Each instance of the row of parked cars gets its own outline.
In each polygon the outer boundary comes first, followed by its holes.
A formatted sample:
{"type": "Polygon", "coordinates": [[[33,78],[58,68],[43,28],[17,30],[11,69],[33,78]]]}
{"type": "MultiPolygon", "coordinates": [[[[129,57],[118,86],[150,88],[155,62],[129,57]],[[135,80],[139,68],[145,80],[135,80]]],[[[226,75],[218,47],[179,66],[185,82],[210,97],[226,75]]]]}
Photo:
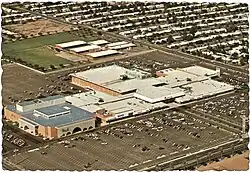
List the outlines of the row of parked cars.
{"type": "Polygon", "coordinates": [[[3,131],[3,139],[19,147],[23,147],[27,144],[26,143],[23,139],[19,139],[21,138],[15,136],[9,132],[8,132],[4,130],[3,131]]]}

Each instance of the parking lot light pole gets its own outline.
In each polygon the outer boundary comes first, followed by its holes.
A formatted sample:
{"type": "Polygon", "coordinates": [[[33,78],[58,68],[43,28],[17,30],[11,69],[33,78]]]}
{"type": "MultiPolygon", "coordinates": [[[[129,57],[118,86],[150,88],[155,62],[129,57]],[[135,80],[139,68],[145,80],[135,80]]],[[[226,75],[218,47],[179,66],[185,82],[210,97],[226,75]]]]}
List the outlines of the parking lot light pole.
{"type": "Polygon", "coordinates": [[[199,162],[198,159],[197,154],[196,156],[196,166],[198,167],[199,162]]]}
{"type": "Polygon", "coordinates": [[[221,161],[223,159],[222,155],[223,157],[223,149],[221,149],[220,151],[221,157],[221,161]]]}
{"type": "Polygon", "coordinates": [[[232,154],[233,156],[235,152],[235,148],[234,145],[231,146],[232,150],[232,154]]]}
{"type": "Polygon", "coordinates": [[[209,152],[209,164],[211,161],[211,152],[209,152]]]}
{"type": "Polygon", "coordinates": [[[16,149],[15,148],[14,153],[15,164],[17,164],[16,157],[16,153],[20,150],[16,149]]]}

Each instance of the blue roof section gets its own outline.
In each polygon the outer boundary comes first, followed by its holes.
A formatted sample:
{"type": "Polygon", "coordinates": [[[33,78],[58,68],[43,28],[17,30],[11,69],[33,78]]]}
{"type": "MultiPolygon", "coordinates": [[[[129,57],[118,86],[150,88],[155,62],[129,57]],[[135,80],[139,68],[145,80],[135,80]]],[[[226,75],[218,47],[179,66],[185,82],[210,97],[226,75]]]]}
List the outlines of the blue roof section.
{"type": "Polygon", "coordinates": [[[25,101],[21,103],[18,104],[21,106],[31,105],[36,103],[40,101],[40,102],[44,102],[60,98],[64,98],[63,97],[62,95],[56,95],[52,96],[49,96],[45,98],[37,99],[35,99],[31,101],[25,101]]]}
{"type": "MultiPolygon", "coordinates": [[[[79,108],[67,103],[58,105],[57,106],[62,108],[66,106],[72,110],[69,112],[71,113],[52,118],[45,118],[41,116],[34,116],[33,111],[26,112],[22,112],[16,111],[16,107],[11,105],[6,107],[10,110],[16,112],[29,120],[44,126],[49,126],[53,127],[60,126],[73,123],[78,121],[92,119],[94,115],[94,114],[83,109],[79,108]]],[[[46,109],[45,107],[44,109],[46,109]]]]}
{"type": "MultiPolygon", "coordinates": [[[[41,113],[45,114],[49,116],[49,115],[56,114],[68,111],[67,109],[61,106],[55,105],[53,106],[46,107],[42,108],[36,109],[35,110],[41,113]]],[[[67,107],[69,108],[68,105],[67,107]]]]}
{"type": "Polygon", "coordinates": [[[21,119],[35,126],[39,125],[33,121],[30,121],[29,119],[22,117],[21,119]]]}

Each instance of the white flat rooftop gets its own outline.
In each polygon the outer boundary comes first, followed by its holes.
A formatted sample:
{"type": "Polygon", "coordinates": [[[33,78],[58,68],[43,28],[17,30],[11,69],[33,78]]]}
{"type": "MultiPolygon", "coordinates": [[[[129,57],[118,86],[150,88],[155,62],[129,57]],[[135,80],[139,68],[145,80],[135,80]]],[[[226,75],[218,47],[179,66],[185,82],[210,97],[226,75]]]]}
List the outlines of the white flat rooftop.
{"type": "Polygon", "coordinates": [[[142,113],[150,110],[156,108],[167,106],[167,104],[161,102],[154,104],[148,103],[139,99],[135,98],[127,98],[129,99],[124,99],[114,102],[106,103],[99,105],[100,107],[104,108],[109,111],[121,109],[121,110],[125,110],[125,108],[129,110],[131,110],[132,109],[136,115],[137,114],[142,113]]]}
{"type": "Polygon", "coordinates": [[[118,83],[115,83],[109,84],[105,87],[111,88],[113,90],[117,91],[121,93],[126,92],[140,88],[149,87],[147,86],[155,85],[163,83],[155,78],[147,78],[145,79],[134,79],[122,81],[118,83]]]}
{"type": "Polygon", "coordinates": [[[85,52],[91,50],[98,49],[102,47],[95,45],[89,45],[87,46],[83,46],[75,48],[69,49],[72,51],[77,52],[75,53],[85,52]]]}
{"type": "Polygon", "coordinates": [[[165,86],[157,87],[151,86],[147,86],[149,87],[143,87],[138,89],[134,95],[135,97],[140,98],[144,100],[148,100],[149,102],[153,102],[162,101],[173,98],[181,96],[184,96],[185,94],[182,89],[178,88],[169,88],[165,86]]]}
{"type": "Polygon", "coordinates": [[[128,44],[128,42],[122,41],[121,42],[117,42],[111,43],[105,46],[109,47],[112,47],[121,45],[128,44]]]}
{"type": "Polygon", "coordinates": [[[156,78],[160,81],[164,82],[168,84],[168,87],[176,87],[191,83],[191,82],[204,80],[208,78],[208,77],[203,76],[199,76],[195,74],[189,73],[182,70],[177,69],[177,70],[168,71],[166,76],[162,77],[161,77],[156,78]]]}
{"type": "Polygon", "coordinates": [[[96,105],[92,104],[91,105],[81,106],[79,108],[86,110],[92,113],[94,113],[99,110],[104,109],[96,105]]]}
{"type": "Polygon", "coordinates": [[[86,71],[80,72],[71,75],[76,77],[81,78],[90,82],[92,82],[101,85],[105,85],[106,83],[113,82],[120,82],[120,75],[125,74],[126,70],[127,69],[116,65],[111,65],[113,66],[108,66],[100,68],[91,69],[86,71]]]}
{"type": "Polygon", "coordinates": [[[89,44],[97,45],[101,45],[109,43],[108,41],[104,40],[97,40],[89,42],[89,44]]]}
{"type": "Polygon", "coordinates": [[[103,99],[104,103],[105,102],[117,99],[115,96],[112,96],[102,92],[96,91],[88,91],[90,92],[86,92],[72,95],[68,96],[65,97],[66,101],[71,103],[73,105],[79,107],[88,105],[98,103],[100,99],[103,99]]]}
{"type": "Polygon", "coordinates": [[[74,47],[73,46],[83,45],[87,43],[84,41],[78,40],[76,41],[67,42],[63,43],[57,44],[55,45],[62,48],[74,47]]]}
{"type": "Polygon", "coordinates": [[[230,91],[234,89],[234,87],[228,84],[227,84],[210,79],[207,80],[193,83],[186,85],[183,86],[184,90],[186,87],[185,96],[180,97],[175,99],[176,102],[180,103],[184,102],[199,99],[208,96],[210,96],[225,92],[230,91]]]}
{"type": "Polygon", "coordinates": [[[130,44],[116,45],[118,46],[108,47],[111,49],[116,50],[123,49],[131,47],[135,47],[136,45],[132,43],[128,43],[130,44]]]}
{"type": "Polygon", "coordinates": [[[192,66],[184,68],[181,70],[198,76],[216,76],[217,74],[218,73],[214,70],[213,70],[206,68],[198,66],[192,66]]]}
{"type": "Polygon", "coordinates": [[[105,51],[101,51],[87,54],[87,55],[92,57],[95,58],[106,56],[111,55],[118,54],[119,52],[115,50],[103,50],[105,51]]]}

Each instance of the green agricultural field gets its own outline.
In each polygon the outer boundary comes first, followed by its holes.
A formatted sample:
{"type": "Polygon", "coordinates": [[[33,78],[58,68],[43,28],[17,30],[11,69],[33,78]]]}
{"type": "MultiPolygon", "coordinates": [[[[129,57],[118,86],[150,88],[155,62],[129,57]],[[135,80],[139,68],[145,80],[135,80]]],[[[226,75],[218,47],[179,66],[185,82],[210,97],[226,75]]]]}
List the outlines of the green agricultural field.
{"type": "Polygon", "coordinates": [[[19,58],[25,61],[34,65],[37,64],[45,68],[49,68],[51,64],[55,66],[57,66],[60,64],[68,64],[72,62],[57,56],[56,56],[54,51],[47,48],[47,45],[53,45],[59,43],[82,39],[78,37],[80,36],[73,35],[69,33],[63,32],[65,33],[59,33],[59,34],[43,36],[32,38],[27,39],[11,43],[7,43],[2,45],[2,51],[4,55],[7,55],[13,57],[19,58]]]}

